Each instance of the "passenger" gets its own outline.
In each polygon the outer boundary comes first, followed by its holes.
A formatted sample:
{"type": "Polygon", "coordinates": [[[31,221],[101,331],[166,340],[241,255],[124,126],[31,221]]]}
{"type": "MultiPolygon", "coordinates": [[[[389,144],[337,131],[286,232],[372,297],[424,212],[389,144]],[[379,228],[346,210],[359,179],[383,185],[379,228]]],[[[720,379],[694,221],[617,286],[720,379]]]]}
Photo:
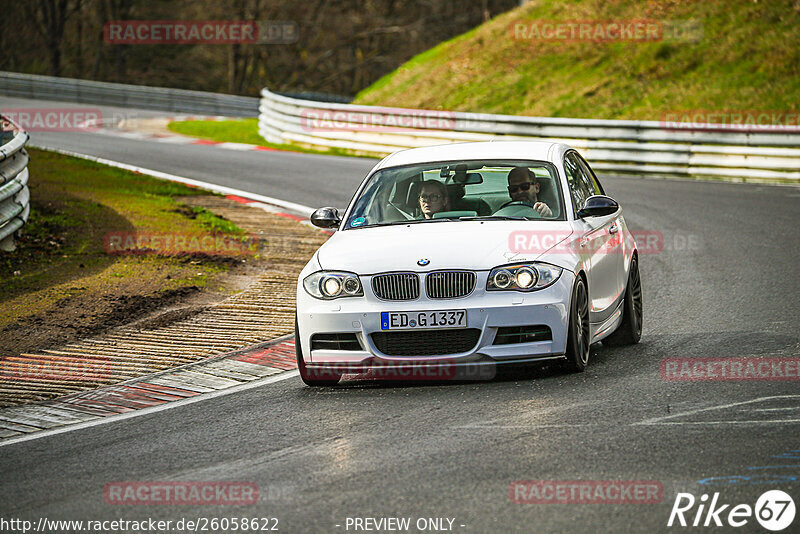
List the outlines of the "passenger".
{"type": "Polygon", "coordinates": [[[449,209],[449,199],[446,186],[441,182],[437,180],[426,180],[421,187],[419,197],[419,204],[422,214],[425,219],[431,219],[435,213],[446,211],[449,209]]]}
{"type": "Polygon", "coordinates": [[[508,190],[512,201],[521,201],[531,204],[536,211],[543,217],[548,217],[552,216],[552,210],[544,202],[538,201],[538,196],[541,186],[533,172],[526,167],[515,167],[508,173],[508,190]]]}

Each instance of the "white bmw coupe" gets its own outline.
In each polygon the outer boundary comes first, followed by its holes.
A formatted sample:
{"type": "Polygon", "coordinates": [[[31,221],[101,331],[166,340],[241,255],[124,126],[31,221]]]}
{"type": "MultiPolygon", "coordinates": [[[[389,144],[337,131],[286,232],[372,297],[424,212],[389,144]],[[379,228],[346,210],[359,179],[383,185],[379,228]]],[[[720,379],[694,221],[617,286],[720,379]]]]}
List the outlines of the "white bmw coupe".
{"type": "Polygon", "coordinates": [[[341,217],[335,208],[319,208],[310,219],[315,226],[337,230],[300,272],[297,289],[295,340],[300,375],[307,385],[335,385],[344,373],[403,368],[408,379],[439,365],[452,369],[558,360],[570,371],[583,371],[588,363],[590,344],[602,340],[609,346],[638,343],[642,326],[642,294],[636,245],[626,227],[619,204],[607,195],[588,164],[573,148],[559,143],[508,141],[451,144],[399,151],[385,158],[370,171],[341,217]]]}

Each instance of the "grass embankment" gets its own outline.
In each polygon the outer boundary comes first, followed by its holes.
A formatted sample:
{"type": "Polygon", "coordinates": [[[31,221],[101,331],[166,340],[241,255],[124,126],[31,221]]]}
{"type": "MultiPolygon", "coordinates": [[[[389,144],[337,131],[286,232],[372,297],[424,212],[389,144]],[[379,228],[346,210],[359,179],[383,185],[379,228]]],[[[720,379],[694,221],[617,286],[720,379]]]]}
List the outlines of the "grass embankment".
{"type": "Polygon", "coordinates": [[[797,112],[800,94],[800,3],[789,1],[715,0],[694,1],[654,0],[646,3],[634,0],[590,0],[579,2],[556,0],[535,0],[419,55],[358,94],[354,102],[360,104],[539,116],[661,120],[666,112],[704,110],[757,110],[797,112]],[[632,42],[549,41],[531,38],[531,30],[526,38],[512,38],[514,23],[573,21],[615,21],[632,19],[649,19],[668,24],[672,21],[688,21],[702,30],[699,40],[632,42]]]}
{"type": "Polygon", "coordinates": [[[359,155],[343,149],[333,148],[326,150],[315,149],[298,145],[277,144],[268,142],[258,134],[258,119],[252,119],[243,119],[214,121],[204,120],[176,121],[168,124],[169,130],[180,134],[220,142],[231,142],[256,145],[281,150],[317,154],[350,156],[359,155]]]}
{"type": "Polygon", "coordinates": [[[208,194],[193,188],[45,151],[30,149],[31,215],[19,236],[17,251],[0,254],[0,331],[4,340],[2,353],[27,345],[22,337],[38,334],[35,327],[40,324],[43,345],[63,341],[135,319],[159,306],[202,289],[218,290],[215,276],[242,259],[216,255],[190,253],[174,255],[134,254],[108,254],[106,248],[108,233],[173,235],[244,234],[238,227],[204,209],[181,205],[175,197],[208,194]]]}

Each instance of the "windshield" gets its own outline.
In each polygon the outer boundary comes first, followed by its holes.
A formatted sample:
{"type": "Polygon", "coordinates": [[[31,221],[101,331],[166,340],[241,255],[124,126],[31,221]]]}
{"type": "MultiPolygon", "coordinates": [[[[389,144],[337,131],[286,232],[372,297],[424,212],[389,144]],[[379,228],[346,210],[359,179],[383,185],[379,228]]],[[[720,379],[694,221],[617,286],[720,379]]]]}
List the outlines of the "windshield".
{"type": "Polygon", "coordinates": [[[472,220],[479,219],[564,220],[562,196],[554,167],[547,162],[527,161],[488,160],[484,161],[457,161],[429,163],[382,169],[374,174],[363,189],[347,219],[344,229],[350,229],[393,224],[472,220]]]}

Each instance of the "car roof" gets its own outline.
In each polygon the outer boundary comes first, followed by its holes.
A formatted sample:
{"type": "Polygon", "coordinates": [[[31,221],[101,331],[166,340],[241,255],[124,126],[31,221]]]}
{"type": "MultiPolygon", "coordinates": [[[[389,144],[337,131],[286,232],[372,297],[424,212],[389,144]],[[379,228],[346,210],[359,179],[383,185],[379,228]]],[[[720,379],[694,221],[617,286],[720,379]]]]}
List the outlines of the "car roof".
{"type": "Polygon", "coordinates": [[[454,143],[402,150],[391,154],[382,160],[375,169],[413,164],[442,161],[471,160],[490,160],[495,159],[518,160],[559,161],[560,155],[571,148],[567,145],[560,143],[537,141],[487,141],[483,142],[454,143]]]}

